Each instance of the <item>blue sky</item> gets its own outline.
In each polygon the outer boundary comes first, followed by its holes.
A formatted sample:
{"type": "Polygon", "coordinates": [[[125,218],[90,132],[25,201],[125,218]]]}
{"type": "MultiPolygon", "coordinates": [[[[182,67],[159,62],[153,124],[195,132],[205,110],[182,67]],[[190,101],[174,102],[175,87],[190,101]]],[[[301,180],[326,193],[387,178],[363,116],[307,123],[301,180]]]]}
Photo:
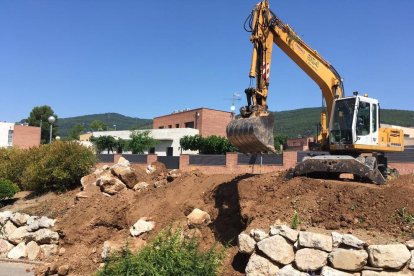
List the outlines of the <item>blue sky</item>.
{"type": "MultiPolygon", "coordinates": [[[[115,112],[134,117],[149,118],[169,113],[176,109],[206,107],[229,110],[231,103],[228,99],[235,92],[242,94],[249,82],[248,75],[251,52],[250,35],[243,30],[243,23],[256,1],[225,0],[193,1],[138,1],[76,0],[22,1],[0,1],[0,95],[3,103],[0,109],[0,121],[16,121],[26,117],[34,106],[48,104],[62,117],[108,112],[115,112]]],[[[414,38],[412,34],[414,2],[410,0],[388,1],[383,0],[313,1],[304,0],[292,1],[272,0],[270,4],[273,11],[336,68],[345,80],[345,88],[348,95],[357,90],[379,99],[383,108],[414,110],[413,88],[414,38]]],[[[320,106],[321,96],[319,88],[287,57],[275,46],[273,56],[269,102],[270,110],[283,110],[320,106]]],[[[244,103],[244,97],[237,107],[244,103]]]]}

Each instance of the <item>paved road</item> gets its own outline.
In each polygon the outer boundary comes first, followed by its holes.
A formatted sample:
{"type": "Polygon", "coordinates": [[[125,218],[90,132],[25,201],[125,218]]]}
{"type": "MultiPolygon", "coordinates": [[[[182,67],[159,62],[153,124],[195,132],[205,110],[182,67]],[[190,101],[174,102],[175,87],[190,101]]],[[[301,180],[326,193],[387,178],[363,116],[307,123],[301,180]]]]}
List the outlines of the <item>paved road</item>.
{"type": "Polygon", "coordinates": [[[0,262],[0,276],[12,276],[10,275],[17,276],[30,276],[34,275],[33,270],[32,272],[33,265],[26,264],[20,263],[12,263],[0,262]],[[25,270],[29,269],[30,271],[28,272],[25,270]]]}

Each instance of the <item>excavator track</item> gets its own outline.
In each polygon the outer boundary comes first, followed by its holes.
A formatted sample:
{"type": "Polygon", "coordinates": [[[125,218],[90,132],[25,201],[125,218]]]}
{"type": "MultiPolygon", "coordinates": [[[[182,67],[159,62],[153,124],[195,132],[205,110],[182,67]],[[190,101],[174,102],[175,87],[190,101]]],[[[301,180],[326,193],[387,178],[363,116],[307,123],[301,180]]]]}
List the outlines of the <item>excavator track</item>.
{"type": "Polygon", "coordinates": [[[352,174],[358,178],[363,180],[367,180],[375,184],[385,184],[386,180],[379,170],[375,157],[355,158],[351,156],[341,155],[319,155],[321,156],[305,157],[302,162],[298,163],[295,167],[289,170],[285,177],[286,181],[297,176],[314,176],[322,178],[339,178],[339,174],[345,173],[352,174]]]}
{"type": "Polygon", "coordinates": [[[240,152],[253,154],[275,152],[274,143],[273,129],[274,125],[274,118],[272,115],[262,116],[245,118],[233,119],[228,125],[226,129],[227,137],[231,144],[238,148],[240,152]]]}

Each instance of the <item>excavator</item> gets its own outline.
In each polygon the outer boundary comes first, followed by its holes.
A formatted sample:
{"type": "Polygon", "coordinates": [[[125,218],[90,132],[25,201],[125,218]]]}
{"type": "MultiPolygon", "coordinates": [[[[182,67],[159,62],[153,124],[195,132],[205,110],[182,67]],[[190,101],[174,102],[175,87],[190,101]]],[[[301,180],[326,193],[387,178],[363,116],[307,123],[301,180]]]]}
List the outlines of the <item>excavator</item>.
{"type": "Polygon", "coordinates": [[[248,104],[240,109],[240,114],[228,124],[226,131],[229,141],[242,152],[248,154],[262,154],[275,152],[273,131],[274,123],[274,117],[268,109],[267,100],[269,88],[271,59],[274,43],[305,72],[321,89],[324,101],[324,107],[321,112],[320,121],[321,130],[317,138],[317,143],[321,149],[330,154],[320,155],[310,153],[286,174],[287,179],[297,176],[304,176],[328,178],[338,178],[342,173],[352,174],[355,179],[372,182],[376,184],[385,184],[389,170],[387,166],[387,160],[384,154],[388,152],[399,152],[404,150],[403,133],[400,129],[380,127],[380,106],[378,100],[355,92],[350,96],[345,96],[343,80],[334,67],[301,39],[288,24],[283,23],[270,9],[268,1],[264,0],[256,5],[245,22],[245,30],[251,32],[250,39],[253,45],[253,51],[249,76],[251,85],[245,91],[248,104]],[[253,79],[256,80],[253,88],[253,79]]]}

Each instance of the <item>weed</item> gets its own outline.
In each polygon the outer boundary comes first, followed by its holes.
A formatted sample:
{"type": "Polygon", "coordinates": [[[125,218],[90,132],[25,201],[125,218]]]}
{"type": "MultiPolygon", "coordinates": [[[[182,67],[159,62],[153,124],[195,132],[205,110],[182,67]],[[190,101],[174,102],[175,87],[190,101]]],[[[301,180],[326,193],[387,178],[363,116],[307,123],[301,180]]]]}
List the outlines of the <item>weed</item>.
{"type": "Polygon", "coordinates": [[[297,229],[300,223],[299,216],[296,210],[294,210],[294,213],[291,225],[292,230],[293,229],[297,229]]]}
{"type": "Polygon", "coordinates": [[[397,217],[402,223],[410,225],[414,224],[414,215],[409,213],[406,208],[407,207],[403,207],[398,209],[397,208],[396,213],[397,217]]]}

